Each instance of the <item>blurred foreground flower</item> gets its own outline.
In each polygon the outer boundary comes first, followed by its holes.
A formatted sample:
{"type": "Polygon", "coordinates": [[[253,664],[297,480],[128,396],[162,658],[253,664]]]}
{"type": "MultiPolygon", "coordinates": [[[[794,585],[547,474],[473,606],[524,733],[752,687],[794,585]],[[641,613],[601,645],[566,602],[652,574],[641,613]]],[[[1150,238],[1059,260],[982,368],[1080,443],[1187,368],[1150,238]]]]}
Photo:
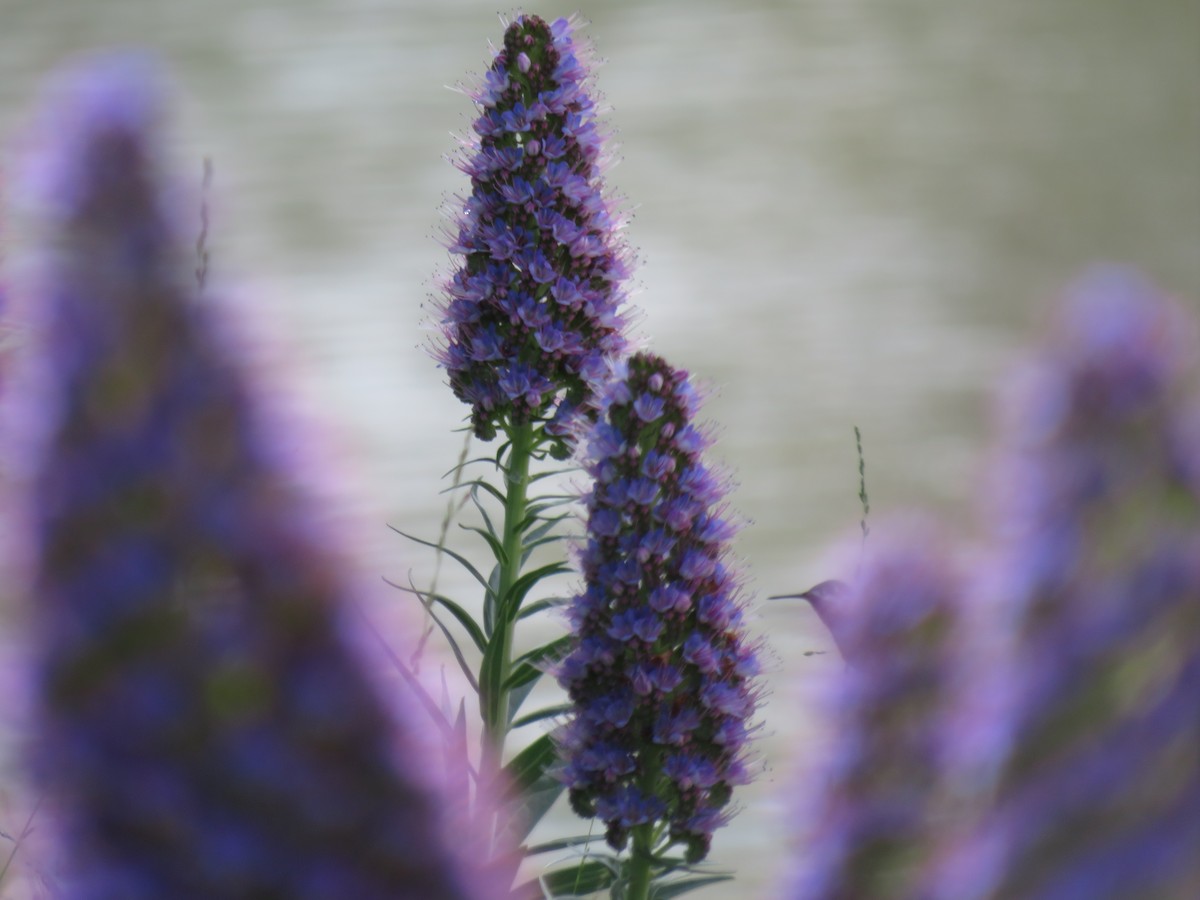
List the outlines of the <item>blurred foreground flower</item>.
{"type": "Polygon", "coordinates": [[[935,799],[941,759],[940,716],[950,685],[946,678],[955,633],[960,624],[961,585],[943,541],[928,525],[905,528],[902,539],[878,527],[862,571],[839,599],[839,647],[849,664],[829,678],[822,704],[833,732],[793,805],[799,820],[794,842],[795,861],[781,896],[791,900],[865,900],[908,897],[919,880],[930,834],[938,826],[935,799]]]}
{"type": "Polygon", "coordinates": [[[444,342],[435,352],[457,397],[472,406],[471,422],[478,438],[489,440],[501,429],[544,422],[557,458],[569,455],[570,427],[577,419],[594,420],[596,394],[611,360],[624,352],[623,320],[618,311],[625,298],[621,283],[629,274],[629,253],[617,235],[622,223],[611,202],[603,197],[601,134],[595,120],[596,106],[587,89],[587,71],[573,36],[574,20],[559,19],[550,25],[536,16],[519,15],[506,29],[504,41],[481,85],[470,94],[482,110],[473,127],[478,139],[466,148],[458,166],[471,177],[472,191],[457,219],[457,232],[449,248],[463,260],[444,286],[446,296],[440,303],[444,342]]]}
{"type": "Polygon", "coordinates": [[[957,781],[995,795],[995,805],[961,841],[951,834],[932,895],[949,900],[1057,900],[1061,898],[1179,900],[1200,896],[1200,471],[1200,393],[1196,392],[1197,324],[1135,272],[1104,268],[1085,277],[1069,295],[1050,338],[1014,387],[1000,476],[1001,508],[995,517],[999,556],[986,586],[999,663],[970,672],[955,730],[957,781]]]}
{"type": "Polygon", "coordinates": [[[720,503],[725,488],[700,457],[709,442],[693,422],[699,404],[687,376],[653,355],[638,353],[605,392],[602,418],[591,434],[586,468],[596,481],[588,500],[588,541],[581,560],[586,586],[569,609],[577,642],[558,668],[558,678],[575,703],[575,715],[559,735],[572,808],[583,817],[600,816],[606,823],[609,844],[621,850],[633,834],[633,865],[648,861],[660,822],[668,826],[662,837],[685,845],[689,862],[706,856],[713,831],[726,820],[732,787],[748,780],[744,757],[756,696],[752,680],[758,671],[756,655],[743,633],[737,580],[726,564],[727,547],[734,529],[720,503]]]}
{"type": "Polygon", "coordinates": [[[162,193],[153,125],[160,112],[156,71],[142,60],[120,58],[93,65],[74,75],[60,98],[38,168],[54,242],[38,305],[45,333],[23,392],[16,430],[7,438],[24,446],[19,461],[30,483],[26,513],[35,622],[41,645],[38,680],[43,706],[37,768],[64,811],[63,831],[77,898],[494,898],[462,857],[477,850],[459,825],[454,852],[445,837],[445,805],[406,703],[391,718],[351,647],[349,582],[304,497],[293,437],[278,430],[237,355],[237,342],[212,301],[197,302],[162,193]]]}

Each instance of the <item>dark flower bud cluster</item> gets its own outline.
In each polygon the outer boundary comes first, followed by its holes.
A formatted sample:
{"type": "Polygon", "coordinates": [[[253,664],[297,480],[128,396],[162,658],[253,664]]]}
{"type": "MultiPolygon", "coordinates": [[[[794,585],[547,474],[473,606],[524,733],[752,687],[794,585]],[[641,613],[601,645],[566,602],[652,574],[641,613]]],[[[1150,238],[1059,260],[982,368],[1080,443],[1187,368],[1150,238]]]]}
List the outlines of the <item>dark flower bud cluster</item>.
{"type": "Polygon", "coordinates": [[[158,182],[152,126],[159,113],[155,69],[141,59],[119,59],[86,67],[66,88],[39,159],[54,244],[37,301],[43,326],[6,440],[28,492],[13,532],[28,535],[31,597],[39,647],[36,676],[41,708],[36,766],[63,814],[62,831],[74,878],[65,896],[90,900],[159,900],[163,898],[482,898],[493,896],[449,844],[442,815],[447,804],[405,698],[390,715],[353,647],[348,579],[301,490],[311,474],[299,469],[292,437],[280,430],[244,367],[214,298],[196,303],[158,182]]]}
{"type": "Polygon", "coordinates": [[[869,554],[852,586],[839,599],[840,638],[848,664],[825,684],[820,700],[830,731],[829,740],[797,789],[794,863],[780,896],[793,900],[865,900],[910,897],[921,878],[937,815],[934,803],[943,754],[940,722],[951,684],[947,677],[950,648],[960,624],[962,587],[940,536],[929,526],[919,523],[900,529],[874,528],[869,554]]]}
{"type": "Polygon", "coordinates": [[[996,803],[946,856],[933,895],[942,898],[1183,898],[1200,892],[1200,485],[1200,430],[1196,429],[1198,324],[1135,272],[1103,268],[1084,278],[1071,294],[1046,345],[1015,384],[1000,471],[1004,497],[995,518],[999,548],[986,595],[995,599],[991,629],[1003,639],[997,664],[975,674],[957,730],[959,769],[994,790],[996,803]]]}
{"type": "Polygon", "coordinates": [[[557,665],[556,675],[574,703],[573,717],[558,734],[571,805],[580,816],[603,818],[611,847],[624,848],[632,828],[654,822],[666,823],[671,841],[685,844],[687,858],[696,862],[707,854],[713,830],[726,821],[732,787],[748,780],[745,755],[756,698],[757,653],[744,634],[738,580],[727,564],[727,547],[735,529],[721,503],[726,488],[700,456],[710,441],[694,423],[699,400],[686,375],[655,356],[639,352],[620,368],[601,400],[602,417],[590,433],[586,467],[595,484],[587,499],[587,542],[580,559],[586,587],[574,597],[569,613],[575,639],[571,652],[557,665]]]}
{"type": "Polygon", "coordinates": [[[455,396],[472,407],[471,420],[476,436],[487,441],[510,426],[542,422],[559,459],[569,454],[571,428],[578,420],[594,420],[596,395],[610,362],[625,351],[622,283],[630,271],[629,253],[617,234],[623,223],[613,204],[602,195],[602,139],[581,50],[573,38],[573,21],[561,18],[550,25],[536,16],[520,15],[506,28],[504,41],[482,83],[471,95],[482,111],[474,123],[475,135],[458,165],[471,179],[472,191],[460,213],[449,250],[463,259],[445,285],[440,304],[443,341],[433,355],[446,370],[455,396]]]}

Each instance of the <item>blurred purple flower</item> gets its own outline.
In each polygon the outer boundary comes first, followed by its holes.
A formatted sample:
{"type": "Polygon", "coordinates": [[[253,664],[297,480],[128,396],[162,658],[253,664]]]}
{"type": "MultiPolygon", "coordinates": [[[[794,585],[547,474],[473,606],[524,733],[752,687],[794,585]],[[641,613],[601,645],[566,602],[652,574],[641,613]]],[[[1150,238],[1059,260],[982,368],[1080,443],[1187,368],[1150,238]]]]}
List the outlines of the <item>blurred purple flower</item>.
{"type": "Polygon", "coordinates": [[[476,436],[488,441],[502,428],[534,422],[543,422],[555,456],[563,459],[570,451],[573,424],[594,419],[596,396],[608,362],[624,353],[623,319],[618,310],[626,299],[622,283],[630,271],[630,255],[619,235],[620,219],[611,201],[603,197],[601,134],[595,123],[596,105],[586,91],[586,71],[574,35],[574,20],[559,19],[550,26],[537,16],[520,14],[507,28],[504,41],[481,85],[471,95],[481,109],[473,131],[477,134],[458,165],[471,179],[472,191],[459,214],[450,252],[462,258],[438,301],[443,335],[433,354],[447,372],[454,395],[472,406],[471,420],[476,436]]]}
{"type": "Polygon", "coordinates": [[[1045,344],[1018,379],[1008,405],[995,522],[998,553],[984,580],[989,632],[996,636],[995,664],[969,670],[954,729],[954,779],[996,800],[960,841],[949,835],[929,896],[959,900],[1177,898],[1200,896],[1200,494],[1194,475],[1200,457],[1200,433],[1192,425],[1200,397],[1196,389],[1197,323],[1136,272],[1108,267],[1089,274],[1072,289],[1045,344]]]}
{"type": "Polygon", "coordinates": [[[653,820],[667,823],[671,840],[685,844],[688,858],[695,861],[707,855],[713,830],[725,821],[732,785],[744,782],[748,721],[757,703],[755,651],[743,634],[735,579],[723,563],[732,529],[724,510],[709,506],[718,499],[717,480],[700,459],[701,443],[688,428],[698,406],[686,376],[655,356],[639,352],[626,363],[601,400],[602,421],[593,429],[586,469],[598,482],[588,498],[589,535],[581,557],[586,589],[574,598],[575,648],[558,666],[557,676],[575,704],[574,718],[559,733],[571,805],[580,816],[604,818],[610,845],[624,848],[631,827],[653,820]],[[619,769],[593,762],[598,747],[618,749],[626,764],[619,769]],[[700,510],[678,528],[669,512],[673,505],[694,502],[700,510]],[[613,490],[614,486],[646,480],[654,491],[613,490]],[[705,484],[706,499],[698,502],[688,485],[705,484]],[[620,719],[609,713],[615,702],[621,702],[620,719]],[[684,433],[692,435],[685,446],[677,439],[684,433]]]}
{"type": "Polygon", "coordinates": [[[960,624],[961,585],[941,537],[928,525],[920,523],[900,529],[876,528],[860,574],[839,599],[843,625],[838,634],[846,660],[853,661],[828,681],[821,699],[831,734],[795,798],[796,824],[794,862],[780,895],[790,900],[908,898],[920,878],[935,808],[941,750],[939,743],[941,709],[950,688],[946,678],[950,646],[960,624]]]}
{"type": "Polygon", "coordinates": [[[36,673],[42,700],[36,769],[64,810],[63,834],[74,875],[73,898],[468,898],[497,897],[445,838],[444,797],[405,702],[390,717],[352,646],[349,582],[304,496],[292,435],[278,432],[213,301],[194,298],[187,263],[161,190],[153,125],[159,116],[158,71],[143,59],[117,58],[86,66],[63,86],[35,172],[52,231],[48,267],[38,299],[43,325],[9,441],[29,487],[20,527],[28,535],[32,604],[40,650],[36,673]]]}

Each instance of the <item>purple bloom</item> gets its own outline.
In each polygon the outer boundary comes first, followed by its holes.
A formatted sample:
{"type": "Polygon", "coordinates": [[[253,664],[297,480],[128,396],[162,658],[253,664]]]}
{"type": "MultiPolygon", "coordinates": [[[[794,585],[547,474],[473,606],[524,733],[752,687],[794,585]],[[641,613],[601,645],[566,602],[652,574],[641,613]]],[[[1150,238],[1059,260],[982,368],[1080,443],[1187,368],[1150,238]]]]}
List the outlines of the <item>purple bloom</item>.
{"type": "Polygon", "coordinates": [[[653,643],[661,632],[663,628],[663,623],[651,610],[628,608],[614,615],[612,623],[607,632],[609,636],[619,641],[626,642],[636,638],[646,643],[653,643]]]}
{"type": "Polygon", "coordinates": [[[648,507],[652,505],[658,496],[660,489],[659,484],[649,478],[635,478],[630,484],[627,491],[628,500],[637,506],[648,507]]]}
{"type": "Polygon", "coordinates": [[[612,847],[623,848],[632,827],[653,820],[667,824],[667,842],[683,844],[690,860],[703,859],[734,784],[744,782],[747,723],[756,706],[754,650],[742,632],[732,576],[722,562],[727,547],[713,536],[730,536],[734,529],[714,525],[717,479],[707,470],[695,445],[681,446],[675,438],[686,432],[696,404],[686,375],[647,353],[633,356],[601,398],[604,419],[593,428],[586,468],[598,483],[588,498],[590,540],[580,560],[587,588],[574,598],[571,618],[576,630],[576,645],[559,669],[559,679],[570,695],[577,712],[560,739],[571,803],[579,815],[603,817],[612,847]],[[621,746],[636,765],[616,778],[580,778],[582,756],[593,747],[621,746]],[[615,643],[612,664],[602,669],[578,665],[598,638],[615,643]],[[615,692],[629,703],[618,726],[609,712],[615,692]],[[641,793],[647,783],[658,784],[653,797],[641,793]]]}
{"type": "Polygon", "coordinates": [[[666,757],[663,767],[664,773],[682,789],[696,788],[705,789],[710,788],[722,780],[716,766],[708,760],[687,753],[676,753],[666,757]]]}
{"type": "Polygon", "coordinates": [[[1015,382],[1007,411],[999,473],[1004,492],[994,515],[996,549],[984,581],[986,630],[997,637],[990,665],[970,668],[952,734],[953,770],[960,783],[980,783],[995,800],[960,837],[948,836],[929,896],[959,898],[1192,897],[1200,883],[1200,773],[1195,756],[1200,743],[1200,488],[1179,461],[1200,459],[1200,434],[1184,425],[1197,408],[1197,322],[1133,271],[1106,267],[1090,273],[1072,289],[1045,344],[1015,382]]]}
{"type": "Polygon", "coordinates": [[[692,733],[701,726],[701,716],[698,710],[689,706],[676,709],[664,707],[660,709],[652,731],[653,743],[663,746],[678,745],[688,742],[692,733]]]}
{"type": "Polygon", "coordinates": [[[610,362],[625,352],[622,284],[630,270],[630,255],[618,234],[619,215],[603,194],[604,185],[598,161],[599,138],[570,19],[548,24],[536,16],[520,15],[510,24],[489,72],[473,97],[482,109],[473,129],[479,138],[458,166],[472,178],[472,192],[463,209],[449,250],[462,258],[445,287],[441,306],[442,339],[434,354],[457,397],[472,405],[471,419],[476,435],[486,440],[510,426],[543,422],[554,456],[565,457],[572,447],[575,422],[596,419],[595,399],[610,362]],[[480,332],[495,336],[496,354],[462,353],[459,348],[476,348],[480,332]],[[527,372],[538,390],[513,390],[511,371],[527,372]],[[475,305],[469,316],[460,309],[460,301],[475,305]]]}
{"type": "Polygon", "coordinates": [[[299,489],[310,477],[298,467],[292,438],[278,430],[236,352],[233,333],[210,298],[199,304],[156,177],[157,149],[149,128],[159,113],[153,68],[139,60],[118,59],[83,70],[66,87],[39,161],[55,249],[38,296],[44,340],[30,356],[17,427],[6,430],[14,467],[27,482],[20,527],[28,538],[41,728],[36,766],[63,813],[62,834],[76,879],[65,896],[80,898],[345,897],[494,898],[447,840],[445,812],[452,804],[439,790],[408,699],[392,718],[352,648],[348,581],[299,489]]]}
{"type": "Polygon", "coordinates": [[[633,408],[638,418],[647,423],[654,421],[662,415],[664,407],[664,398],[646,394],[639,396],[635,400],[633,408]]]}
{"type": "Polygon", "coordinates": [[[684,588],[668,584],[655,588],[649,593],[648,600],[650,606],[658,612],[665,614],[671,612],[685,612],[692,604],[692,597],[684,588]]]}
{"type": "Polygon", "coordinates": [[[623,830],[661,818],[664,812],[663,803],[656,797],[646,797],[636,786],[624,785],[597,800],[597,814],[606,820],[614,822],[623,830]]]}

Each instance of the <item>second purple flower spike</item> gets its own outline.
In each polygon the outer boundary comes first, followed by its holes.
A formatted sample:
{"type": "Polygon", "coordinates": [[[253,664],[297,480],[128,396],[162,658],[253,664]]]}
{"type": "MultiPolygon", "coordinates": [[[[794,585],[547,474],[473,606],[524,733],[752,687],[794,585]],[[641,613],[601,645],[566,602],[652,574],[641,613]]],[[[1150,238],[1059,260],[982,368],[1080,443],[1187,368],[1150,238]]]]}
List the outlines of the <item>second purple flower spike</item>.
{"type": "Polygon", "coordinates": [[[588,500],[588,540],[581,559],[586,585],[569,610],[576,638],[572,652],[559,664],[558,677],[576,705],[573,720],[559,733],[572,807],[582,816],[603,818],[611,846],[621,850],[633,833],[635,858],[650,851],[649,836],[656,823],[665,823],[668,840],[684,844],[689,862],[707,855],[713,830],[725,821],[732,787],[748,780],[744,757],[756,696],[753,679],[758,671],[755,651],[744,634],[737,579],[726,563],[727,545],[735,530],[721,505],[724,487],[700,456],[709,442],[693,422],[699,401],[686,375],[654,355],[634,354],[602,399],[603,418],[591,434],[586,468],[596,481],[588,500]]]}

